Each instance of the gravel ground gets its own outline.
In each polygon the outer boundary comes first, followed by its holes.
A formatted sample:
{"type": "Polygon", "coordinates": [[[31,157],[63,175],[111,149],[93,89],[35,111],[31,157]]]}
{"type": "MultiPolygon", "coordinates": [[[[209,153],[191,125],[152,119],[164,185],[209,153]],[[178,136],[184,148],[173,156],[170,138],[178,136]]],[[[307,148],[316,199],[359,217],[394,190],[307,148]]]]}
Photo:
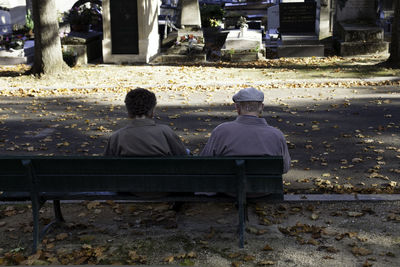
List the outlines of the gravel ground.
{"type": "MultiPolygon", "coordinates": [[[[254,85],[266,94],[264,116],[270,124],[281,129],[286,135],[292,158],[292,168],[284,177],[287,193],[391,193],[399,191],[400,174],[400,115],[398,107],[400,103],[399,84],[397,77],[356,76],[333,79],[323,72],[310,74],[305,78],[295,69],[242,66],[231,67],[211,66],[115,66],[97,65],[77,68],[61,75],[39,79],[21,74],[25,67],[0,68],[0,155],[98,155],[102,153],[107,137],[114,131],[127,123],[123,100],[126,91],[139,86],[153,90],[159,98],[155,121],[170,125],[181,137],[194,155],[200,152],[214,126],[235,118],[230,96],[245,86],[254,85]]],[[[43,245],[43,252],[24,261],[29,254],[31,222],[29,209],[22,205],[0,205],[0,264],[54,263],[71,264],[130,264],[134,263],[212,266],[252,266],[273,264],[279,266],[399,266],[400,238],[398,232],[400,210],[398,202],[371,203],[355,202],[347,203],[253,204],[250,209],[250,221],[245,249],[237,249],[235,208],[230,204],[188,204],[177,214],[167,205],[100,203],[85,203],[79,204],[63,204],[67,224],[50,232],[43,245]]],[[[41,216],[44,224],[51,218],[50,207],[45,207],[41,216]]]]}
{"type": "MultiPolygon", "coordinates": [[[[0,206],[0,264],[40,265],[47,264],[129,264],[201,266],[378,266],[399,266],[400,236],[398,230],[400,219],[400,202],[363,203],[357,202],[323,203],[318,202],[269,204],[265,203],[249,204],[249,218],[244,249],[238,249],[237,227],[237,213],[233,204],[225,203],[185,204],[178,213],[171,209],[171,204],[150,204],[103,202],[83,202],[62,205],[66,222],[48,233],[43,240],[39,253],[29,257],[31,246],[31,212],[25,205],[0,206]]],[[[47,205],[42,209],[41,218],[43,223],[52,220],[52,207],[47,205]]]]}

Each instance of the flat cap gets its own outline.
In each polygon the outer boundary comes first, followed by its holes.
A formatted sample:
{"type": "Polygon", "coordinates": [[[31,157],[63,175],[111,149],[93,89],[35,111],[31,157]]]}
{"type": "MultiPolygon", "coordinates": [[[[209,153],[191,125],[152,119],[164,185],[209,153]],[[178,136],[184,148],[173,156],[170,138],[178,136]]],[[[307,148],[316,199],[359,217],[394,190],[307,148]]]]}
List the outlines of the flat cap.
{"type": "Polygon", "coordinates": [[[263,102],[264,100],[264,93],[252,87],[248,87],[250,88],[246,88],[242,89],[233,96],[232,98],[234,102],[253,102],[251,101],[258,102],[263,102]]]}

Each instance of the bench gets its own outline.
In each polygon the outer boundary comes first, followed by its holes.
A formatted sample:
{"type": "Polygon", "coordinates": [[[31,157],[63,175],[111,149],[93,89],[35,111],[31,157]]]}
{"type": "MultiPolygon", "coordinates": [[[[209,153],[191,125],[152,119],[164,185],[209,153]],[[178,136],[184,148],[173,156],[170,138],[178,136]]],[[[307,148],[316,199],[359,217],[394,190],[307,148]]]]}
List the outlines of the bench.
{"type": "MultiPolygon", "coordinates": [[[[226,197],[222,200],[234,201],[238,204],[239,226],[239,247],[243,249],[246,211],[246,194],[249,192],[270,194],[262,200],[283,200],[283,185],[282,180],[283,162],[282,157],[164,157],[61,157],[21,156],[17,157],[3,156],[0,160],[0,201],[11,201],[30,200],[32,204],[33,226],[33,253],[37,250],[41,238],[52,224],[46,225],[41,233],[39,227],[39,211],[42,205],[48,200],[52,200],[55,214],[55,219],[52,223],[64,221],[61,210],[60,200],[134,200],[139,198],[133,195],[119,192],[178,192],[183,193],[204,192],[237,193],[237,198],[226,197]]],[[[152,202],[177,201],[223,201],[219,198],[200,196],[192,194],[174,197],[172,193],[172,197],[147,200],[152,202]]]]}

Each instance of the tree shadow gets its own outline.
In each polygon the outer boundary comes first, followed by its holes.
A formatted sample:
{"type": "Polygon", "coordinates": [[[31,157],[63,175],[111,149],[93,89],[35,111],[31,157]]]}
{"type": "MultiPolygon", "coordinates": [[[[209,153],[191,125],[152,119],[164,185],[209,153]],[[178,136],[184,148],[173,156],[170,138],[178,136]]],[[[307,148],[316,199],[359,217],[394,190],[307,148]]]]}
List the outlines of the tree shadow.
{"type": "Polygon", "coordinates": [[[15,67],[10,67],[0,66],[0,77],[14,77],[27,76],[31,74],[30,69],[30,67],[24,68],[20,70],[15,67]]]}
{"type": "MultiPolygon", "coordinates": [[[[316,186],[316,179],[329,180],[331,184],[349,184],[362,188],[385,185],[391,181],[400,182],[400,178],[394,170],[399,168],[398,161],[400,146],[399,128],[400,114],[398,110],[400,99],[392,95],[374,96],[371,91],[365,91],[365,97],[354,99],[333,99],[328,101],[294,100],[288,105],[266,104],[263,116],[271,126],[279,128],[286,136],[292,160],[292,169],[283,177],[287,183],[285,187],[290,192],[319,192],[330,189],[316,186]],[[376,171],[380,176],[370,176],[376,171]]],[[[112,132],[125,126],[128,122],[124,105],[111,105],[93,98],[88,101],[88,97],[38,98],[2,97],[2,110],[0,110],[0,155],[101,155],[108,138],[112,132]]],[[[181,138],[186,146],[195,154],[200,153],[212,131],[219,124],[234,120],[236,115],[231,105],[221,104],[190,106],[160,105],[156,109],[155,122],[170,126],[181,138]]]]}

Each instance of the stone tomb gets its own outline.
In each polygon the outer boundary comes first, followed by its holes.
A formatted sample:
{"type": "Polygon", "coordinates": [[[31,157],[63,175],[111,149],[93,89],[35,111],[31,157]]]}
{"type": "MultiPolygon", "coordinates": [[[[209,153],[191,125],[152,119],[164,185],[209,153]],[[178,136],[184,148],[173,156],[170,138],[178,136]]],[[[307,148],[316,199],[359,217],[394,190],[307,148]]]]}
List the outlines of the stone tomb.
{"type": "Polygon", "coordinates": [[[181,13],[180,17],[176,43],[167,50],[166,54],[160,57],[161,62],[169,63],[172,62],[206,62],[206,55],[204,51],[204,36],[201,27],[201,22],[199,5],[198,0],[181,0],[180,3],[181,13]]]}
{"type": "Polygon", "coordinates": [[[103,61],[106,63],[148,63],[152,58],[156,56],[159,50],[158,17],[158,10],[159,0],[103,0],[102,4],[103,10],[103,40],[102,44],[103,54],[103,61]]]}
{"type": "Polygon", "coordinates": [[[254,30],[248,29],[242,32],[239,30],[230,30],[228,34],[221,52],[223,58],[232,61],[237,62],[254,61],[259,59],[262,57],[261,53],[263,52],[262,41],[262,35],[260,30],[254,30]]]}
{"type": "Polygon", "coordinates": [[[225,13],[225,20],[224,24],[225,29],[238,29],[238,22],[241,16],[246,18],[249,29],[259,29],[264,26],[264,22],[266,21],[268,8],[274,4],[270,1],[258,1],[251,0],[244,2],[230,3],[226,2],[224,7],[225,13]]]}
{"type": "Polygon", "coordinates": [[[345,2],[337,2],[336,17],[337,21],[334,32],[335,41],[335,45],[338,51],[341,56],[367,55],[372,54],[388,54],[389,47],[389,43],[384,41],[384,32],[383,28],[376,26],[377,13],[374,2],[370,0],[348,0],[345,2]]]}
{"type": "Polygon", "coordinates": [[[319,43],[319,39],[316,33],[316,2],[302,2],[304,3],[295,2],[293,3],[279,3],[279,17],[280,19],[279,24],[280,26],[279,31],[282,39],[278,45],[278,57],[324,57],[324,46],[319,43]]]}
{"type": "Polygon", "coordinates": [[[380,27],[374,25],[358,24],[350,23],[348,24],[341,22],[338,27],[338,35],[335,36],[340,40],[335,44],[341,56],[367,55],[372,54],[388,54],[389,48],[389,42],[384,41],[384,30],[380,27]]]}
{"type": "Polygon", "coordinates": [[[72,52],[76,55],[77,59],[77,64],[82,65],[86,64],[91,61],[101,58],[102,54],[102,32],[89,31],[91,32],[70,32],[67,36],[62,39],[62,47],[63,51],[67,51],[72,52]]]}

